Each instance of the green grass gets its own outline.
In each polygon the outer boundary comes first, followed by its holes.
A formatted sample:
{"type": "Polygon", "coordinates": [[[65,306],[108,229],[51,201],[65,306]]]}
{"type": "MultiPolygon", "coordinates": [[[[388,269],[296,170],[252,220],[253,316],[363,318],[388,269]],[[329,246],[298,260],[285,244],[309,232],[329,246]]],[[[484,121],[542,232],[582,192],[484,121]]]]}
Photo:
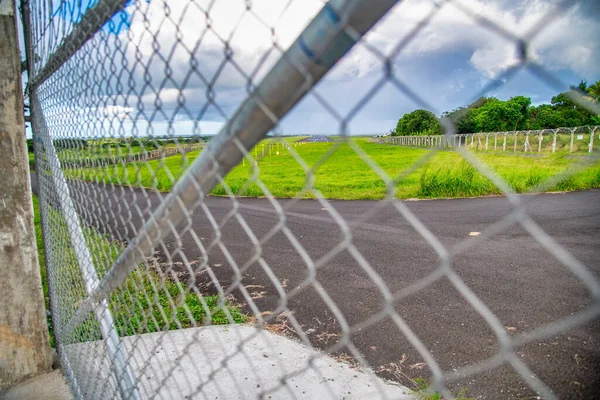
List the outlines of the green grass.
{"type": "MultiPolygon", "coordinates": [[[[237,306],[227,299],[222,299],[217,295],[204,295],[188,289],[182,284],[163,272],[159,266],[151,266],[145,263],[139,266],[130,274],[128,278],[110,297],[109,306],[114,316],[118,331],[121,336],[162,331],[166,329],[177,329],[209,324],[243,323],[248,318],[237,306]]],[[[86,297],[85,289],[74,250],[70,245],[68,231],[61,214],[57,211],[50,209],[49,217],[52,228],[52,241],[57,244],[53,252],[55,265],[54,274],[56,290],[60,294],[56,300],[61,313],[59,317],[62,326],[73,315],[78,303],[86,297]]],[[[123,250],[123,244],[90,228],[84,228],[84,235],[92,256],[93,264],[101,279],[123,250]]],[[[38,241],[46,307],[48,308],[48,293],[44,253],[42,242],[38,200],[34,195],[36,237],[38,241]]],[[[101,338],[97,323],[92,316],[74,331],[74,341],[96,340],[101,338]]]]}
{"type": "Polygon", "coordinates": [[[34,226],[36,239],[36,243],[38,251],[38,257],[40,268],[41,277],[44,301],[47,318],[49,333],[49,339],[51,347],[55,348],[55,342],[52,321],[50,314],[50,310],[48,284],[43,239],[39,203],[38,196],[32,195],[34,214],[34,226]]]}
{"type": "MultiPolygon", "coordinates": [[[[430,388],[430,384],[427,379],[421,378],[416,378],[411,381],[415,387],[414,389],[411,389],[411,393],[416,399],[421,400],[442,400],[444,399],[440,393],[434,391],[430,388]]],[[[455,400],[476,400],[473,398],[467,397],[468,388],[462,388],[455,396],[455,400]]]]}
{"type": "MultiPolygon", "coordinates": [[[[312,174],[314,188],[327,198],[338,199],[383,199],[387,193],[387,188],[383,179],[347,143],[312,143],[293,147],[312,174]]],[[[433,155],[429,160],[404,176],[395,186],[395,194],[399,199],[416,198],[465,197],[499,194],[500,190],[476,170],[468,165],[457,152],[449,150],[442,150],[433,155]]],[[[315,198],[314,190],[304,190],[308,187],[307,172],[295,158],[280,145],[278,156],[274,147],[269,155],[268,145],[263,149],[264,141],[249,153],[258,160],[258,170],[247,160],[233,169],[225,179],[226,184],[235,195],[260,197],[266,195],[251,178],[255,173],[273,196],[285,198],[294,197],[315,198]]],[[[495,151],[473,153],[506,181],[516,193],[521,193],[564,170],[584,156],[563,152],[555,153],[529,154],[495,151]]],[[[81,169],[67,171],[72,178],[154,188],[161,191],[168,191],[199,152],[191,152],[186,157],[179,155],[139,164],[119,165],[94,169],[81,169]]],[[[430,150],[373,143],[362,137],[353,141],[388,176],[394,178],[410,167],[430,150]]],[[[600,187],[600,164],[598,162],[555,186],[549,190],[581,190],[600,187]]],[[[220,184],[212,191],[213,195],[227,195],[224,185],[220,184]]]]}
{"type": "Polygon", "coordinates": [[[36,166],[35,165],[35,156],[33,152],[28,152],[28,162],[29,168],[31,171],[35,170],[36,166]]]}
{"type": "MultiPolygon", "coordinates": [[[[209,323],[217,325],[245,322],[247,318],[239,308],[226,299],[221,303],[218,295],[202,295],[186,289],[183,284],[172,279],[158,268],[142,263],[112,295],[109,304],[117,325],[117,329],[122,336],[191,327],[209,323]]],[[[84,234],[92,254],[93,261],[99,276],[103,276],[123,250],[123,246],[118,242],[108,237],[90,229],[85,229],[84,234]]]]}

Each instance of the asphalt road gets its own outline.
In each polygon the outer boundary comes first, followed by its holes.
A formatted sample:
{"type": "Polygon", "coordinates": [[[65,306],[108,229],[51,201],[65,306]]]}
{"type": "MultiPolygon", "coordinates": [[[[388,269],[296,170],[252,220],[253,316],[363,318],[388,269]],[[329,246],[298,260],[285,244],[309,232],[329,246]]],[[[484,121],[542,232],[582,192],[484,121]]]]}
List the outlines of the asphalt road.
{"type": "MultiPolygon", "coordinates": [[[[344,241],[343,231],[329,213],[333,209],[349,223],[353,245],[394,294],[436,270],[438,257],[431,247],[390,204],[376,201],[330,201],[328,205],[311,200],[279,200],[286,211],[286,227],[312,260],[328,259],[317,271],[316,279],[337,306],[349,327],[357,324],[382,310],[383,295],[347,247],[330,259],[327,255],[344,241]],[[368,213],[374,213],[365,220],[360,220],[368,213]]],[[[585,286],[517,224],[502,233],[480,243],[454,258],[452,266],[468,286],[495,314],[511,335],[519,335],[582,310],[592,302],[585,286]]],[[[490,328],[447,279],[443,279],[395,302],[395,309],[446,372],[493,356],[500,346],[490,328]]],[[[600,320],[596,320],[557,336],[517,347],[517,355],[562,399],[585,399],[600,398],[600,320]]],[[[524,196],[528,214],[561,245],[589,268],[596,277],[600,277],[600,191],[524,196]]],[[[280,221],[267,199],[239,199],[239,213],[233,213],[233,203],[230,199],[209,197],[205,203],[215,221],[220,224],[221,246],[214,246],[208,253],[209,266],[225,288],[231,283],[234,275],[233,262],[240,268],[257,251],[252,238],[246,234],[245,223],[258,239],[264,238],[280,221]]],[[[511,209],[505,197],[404,202],[447,249],[456,246],[500,220],[511,209]]],[[[77,182],[71,186],[84,218],[101,230],[107,230],[124,239],[129,238],[160,201],[162,194],[130,188],[109,188],[77,182]]],[[[351,339],[373,368],[383,376],[407,383],[406,378],[428,377],[430,373],[417,352],[391,319],[387,318],[354,334],[351,339]]],[[[339,339],[340,325],[314,286],[309,286],[288,300],[287,306],[315,347],[328,348],[339,339]]],[[[279,230],[262,244],[262,258],[287,292],[291,292],[309,277],[309,270],[285,233],[279,230]]],[[[448,385],[453,389],[469,388],[468,395],[494,399],[525,399],[535,395],[512,368],[503,366],[448,385]]],[[[281,300],[274,285],[259,263],[255,262],[244,269],[242,282],[257,308],[266,313],[277,308],[281,300]]],[[[214,241],[216,233],[204,211],[198,209],[191,218],[191,226],[205,247],[214,241]]],[[[182,253],[196,265],[203,259],[194,237],[188,232],[181,237],[182,253]]],[[[199,273],[195,282],[206,291],[214,290],[206,273],[199,273]]],[[[232,292],[248,311],[252,311],[237,287],[232,292]]],[[[171,238],[166,241],[168,253],[175,253],[176,241],[171,238]]],[[[180,265],[175,263],[183,280],[189,277],[180,265]]],[[[165,262],[164,251],[157,255],[165,262]]]]}
{"type": "Polygon", "coordinates": [[[333,142],[334,140],[327,136],[323,135],[312,135],[302,139],[301,139],[296,142],[309,142],[313,143],[318,142],[333,142]]]}

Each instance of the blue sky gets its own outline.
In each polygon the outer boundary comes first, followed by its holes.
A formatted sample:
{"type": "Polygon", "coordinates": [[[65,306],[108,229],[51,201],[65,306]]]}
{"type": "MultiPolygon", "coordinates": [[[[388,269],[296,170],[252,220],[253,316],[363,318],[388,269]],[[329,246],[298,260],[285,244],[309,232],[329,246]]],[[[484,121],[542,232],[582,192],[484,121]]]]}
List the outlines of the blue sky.
{"type": "MultiPolygon", "coordinates": [[[[108,39],[96,50],[102,54],[114,54],[102,64],[91,65],[91,69],[127,66],[127,74],[96,83],[92,100],[74,96],[63,107],[49,112],[74,114],[96,112],[103,122],[101,131],[128,135],[135,130],[136,134],[215,134],[244,99],[247,80],[229,63],[220,69],[226,41],[233,51],[232,60],[249,74],[258,66],[263,55],[274,46],[270,27],[275,31],[279,48],[287,48],[322,6],[322,0],[295,0],[287,9],[283,0],[253,0],[251,13],[243,0],[219,0],[209,11],[211,28],[207,30],[206,12],[209,0],[197,0],[198,7],[186,7],[188,1],[170,1],[167,19],[163,2],[142,0],[130,3],[125,12],[117,15],[104,29],[108,39]],[[214,81],[211,85],[218,108],[207,102],[207,81],[214,81]],[[119,82],[129,88],[125,96],[116,94],[114,89],[119,82]],[[198,73],[189,76],[191,62],[198,73]],[[162,59],[168,59],[169,70],[162,59]],[[156,114],[158,101],[162,105],[156,114]]],[[[517,60],[515,43],[505,39],[478,24],[452,3],[440,1],[443,5],[422,32],[394,58],[394,74],[438,114],[467,104],[479,95],[484,87],[517,60]]],[[[529,43],[529,56],[567,85],[586,79],[590,82],[600,79],[600,3],[593,0],[580,1],[573,7],[554,8],[558,2],[553,0],[458,0],[462,7],[490,19],[515,35],[525,35],[540,21],[548,21],[529,43]],[[548,19],[552,10],[557,10],[555,20],[548,19]]],[[[349,117],[350,111],[383,76],[383,63],[363,44],[358,44],[314,89],[341,117],[349,117]]],[[[404,113],[422,107],[388,82],[351,119],[347,132],[351,134],[374,134],[388,131],[404,113]]],[[[398,42],[436,6],[432,1],[408,0],[400,3],[365,37],[365,42],[388,56],[398,42]]],[[[281,121],[279,132],[286,134],[339,134],[341,123],[309,94],[281,121]]],[[[505,99],[515,95],[530,96],[534,105],[546,102],[559,91],[528,71],[522,71],[494,91],[486,94],[505,99]]],[[[253,80],[256,84],[278,57],[271,54],[253,80]]],[[[87,79],[91,71],[74,68],[71,72],[87,79]]],[[[82,10],[95,2],[81,4],[82,10]]]]}

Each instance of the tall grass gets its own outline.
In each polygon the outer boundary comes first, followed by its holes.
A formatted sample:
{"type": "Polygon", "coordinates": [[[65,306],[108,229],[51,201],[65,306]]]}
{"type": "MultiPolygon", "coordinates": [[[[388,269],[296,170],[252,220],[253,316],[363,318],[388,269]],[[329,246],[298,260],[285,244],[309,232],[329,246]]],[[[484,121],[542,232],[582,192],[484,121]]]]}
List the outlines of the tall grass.
{"type": "Polygon", "coordinates": [[[482,196],[483,195],[500,193],[500,190],[493,185],[491,181],[479,174],[476,169],[464,161],[461,161],[460,165],[457,169],[447,170],[438,169],[433,171],[430,163],[424,167],[420,177],[420,186],[418,190],[418,197],[425,198],[442,198],[482,196]]]}

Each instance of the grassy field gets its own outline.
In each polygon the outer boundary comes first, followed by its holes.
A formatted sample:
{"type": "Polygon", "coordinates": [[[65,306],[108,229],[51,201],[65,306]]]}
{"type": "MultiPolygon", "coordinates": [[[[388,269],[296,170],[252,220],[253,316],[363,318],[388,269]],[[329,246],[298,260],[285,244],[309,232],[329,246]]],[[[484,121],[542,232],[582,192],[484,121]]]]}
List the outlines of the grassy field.
{"type": "MultiPolygon", "coordinates": [[[[293,156],[281,146],[264,151],[261,143],[250,154],[258,159],[258,177],[275,197],[289,198],[300,195],[305,198],[315,197],[314,191],[306,189],[308,175],[314,176],[314,187],[327,198],[340,199],[380,199],[386,196],[386,186],[381,176],[347,143],[311,143],[292,147],[311,171],[310,175],[293,156]]],[[[354,143],[388,176],[394,178],[405,172],[405,176],[396,183],[396,196],[401,199],[414,198],[465,197],[499,194],[500,190],[465,161],[458,153],[448,150],[438,151],[426,162],[411,171],[405,171],[426,154],[429,150],[371,143],[367,138],[357,138],[354,143]]],[[[515,192],[521,193],[564,170],[581,159],[584,155],[570,155],[565,152],[550,154],[499,152],[475,152],[477,157],[510,184],[515,192]]],[[[69,175],[73,178],[148,187],[167,192],[199,152],[191,152],[187,157],[175,156],[142,164],[119,165],[97,169],[70,170],[69,175]]],[[[256,183],[248,182],[255,169],[248,160],[231,171],[224,181],[235,195],[260,197],[265,195],[256,183]]],[[[600,187],[600,162],[595,164],[554,186],[550,190],[580,190],[600,187]]],[[[226,195],[223,185],[218,185],[212,192],[216,195],[226,195]]]]}
{"type": "MultiPolygon", "coordinates": [[[[242,323],[248,319],[239,308],[228,300],[221,304],[217,295],[199,296],[192,292],[186,291],[183,286],[161,273],[144,265],[140,265],[114,293],[109,300],[109,306],[113,314],[120,335],[124,336],[143,333],[157,332],[166,329],[186,328],[207,323],[215,324],[242,323]]],[[[65,248],[55,254],[57,265],[54,271],[55,283],[61,295],[56,301],[63,314],[69,314],[68,310],[73,310],[73,299],[84,299],[85,293],[75,254],[72,248],[68,246],[69,235],[59,212],[51,211],[49,216],[52,220],[52,241],[65,243],[65,248]]],[[[123,246],[118,242],[91,229],[85,229],[84,234],[92,255],[94,267],[101,278],[123,250],[123,246]]],[[[46,309],[49,310],[49,295],[38,198],[33,195],[34,211],[34,220],[46,309]]],[[[76,341],[101,339],[97,324],[91,316],[86,323],[79,327],[74,333],[76,341]]],[[[48,317],[51,345],[54,346],[54,339],[50,317],[48,317]]]]}

